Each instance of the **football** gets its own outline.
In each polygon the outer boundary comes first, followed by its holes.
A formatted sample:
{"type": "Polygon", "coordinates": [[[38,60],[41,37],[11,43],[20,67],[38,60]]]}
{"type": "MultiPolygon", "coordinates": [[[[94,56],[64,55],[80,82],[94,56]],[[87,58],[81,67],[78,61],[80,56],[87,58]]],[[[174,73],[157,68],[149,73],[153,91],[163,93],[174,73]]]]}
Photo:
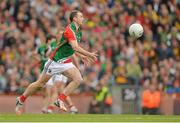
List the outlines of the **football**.
{"type": "Polygon", "coordinates": [[[138,23],[133,23],[135,24],[131,24],[129,28],[129,34],[131,37],[138,38],[142,36],[143,34],[143,29],[142,25],[138,23]]]}

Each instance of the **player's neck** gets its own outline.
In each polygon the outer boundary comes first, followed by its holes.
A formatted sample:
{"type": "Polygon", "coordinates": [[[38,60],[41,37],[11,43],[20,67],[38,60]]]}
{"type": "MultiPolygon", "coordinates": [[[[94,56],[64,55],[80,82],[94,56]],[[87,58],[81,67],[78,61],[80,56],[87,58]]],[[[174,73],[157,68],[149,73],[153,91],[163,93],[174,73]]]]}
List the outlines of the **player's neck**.
{"type": "Polygon", "coordinates": [[[79,26],[75,21],[74,24],[76,28],[77,31],[79,27],[79,26]]]}

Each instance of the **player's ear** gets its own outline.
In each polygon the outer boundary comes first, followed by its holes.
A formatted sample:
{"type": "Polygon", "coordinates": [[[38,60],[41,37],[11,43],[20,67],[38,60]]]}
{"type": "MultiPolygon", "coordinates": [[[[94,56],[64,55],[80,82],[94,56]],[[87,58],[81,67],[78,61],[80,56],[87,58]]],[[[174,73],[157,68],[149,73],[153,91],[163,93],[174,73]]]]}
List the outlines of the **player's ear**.
{"type": "Polygon", "coordinates": [[[77,16],[79,15],[76,15],[74,18],[76,22],[77,20],[77,16]]]}

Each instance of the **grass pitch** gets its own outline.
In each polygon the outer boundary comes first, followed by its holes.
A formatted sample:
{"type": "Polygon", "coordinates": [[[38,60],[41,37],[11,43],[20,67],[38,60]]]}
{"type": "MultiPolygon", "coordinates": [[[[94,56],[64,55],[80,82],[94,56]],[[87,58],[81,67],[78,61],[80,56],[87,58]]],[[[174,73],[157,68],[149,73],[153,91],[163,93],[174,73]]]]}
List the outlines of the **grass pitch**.
{"type": "Polygon", "coordinates": [[[16,116],[15,114],[0,114],[0,122],[180,122],[180,116],[171,116],[155,115],[157,116],[149,115],[120,115],[98,114],[77,114],[73,115],[69,114],[24,114],[20,116],[16,116]]]}

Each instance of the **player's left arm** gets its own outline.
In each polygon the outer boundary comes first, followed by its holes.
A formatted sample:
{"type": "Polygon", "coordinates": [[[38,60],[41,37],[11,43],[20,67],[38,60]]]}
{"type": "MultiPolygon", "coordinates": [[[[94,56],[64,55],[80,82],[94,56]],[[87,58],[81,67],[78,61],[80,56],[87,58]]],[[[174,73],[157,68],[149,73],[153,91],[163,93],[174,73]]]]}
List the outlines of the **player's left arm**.
{"type": "Polygon", "coordinates": [[[70,27],[67,27],[64,33],[64,35],[68,42],[71,46],[74,51],[79,53],[90,58],[90,60],[91,58],[93,62],[97,60],[97,56],[99,56],[95,53],[97,52],[89,52],[84,49],[78,45],[78,43],[76,37],[74,33],[70,27]]]}
{"type": "Polygon", "coordinates": [[[88,57],[78,52],[75,52],[75,55],[81,58],[83,58],[88,57]]]}
{"type": "Polygon", "coordinates": [[[81,58],[81,59],[84,64],[84,65],[89,66],[92,62],[93,64],[93,60],[90,58],[78,52],[75,52],[75,55],[81,58]]]}

